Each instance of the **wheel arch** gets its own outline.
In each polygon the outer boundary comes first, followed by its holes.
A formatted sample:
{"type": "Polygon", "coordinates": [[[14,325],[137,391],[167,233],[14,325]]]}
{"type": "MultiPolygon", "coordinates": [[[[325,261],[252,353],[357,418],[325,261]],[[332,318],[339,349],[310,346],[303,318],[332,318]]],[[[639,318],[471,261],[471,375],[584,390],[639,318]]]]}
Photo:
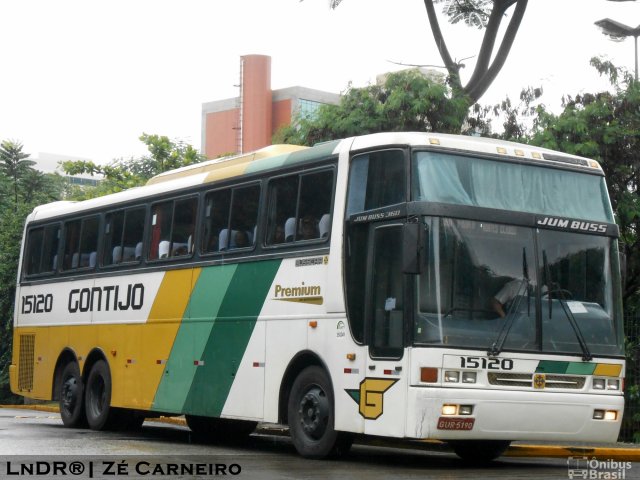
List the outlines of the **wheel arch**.
{"type": "Polygon", "coordinates": [[[111,367],[107,358],[105,354],[102,349],[98,348],[94,348],[87,357],[82,370],[82,377],[84,382],[86,383],[90,372],[94,364],[100,360],[104,360],[110,371],[111,367]]]}
{"type": "Polygon", "coordinates": [[[77,356],[75,351],[69,347],[65,347],[59,355],[54,368],[54,375],[52,385],[52,392],[51,396],[52,400],[59,400],[60,384],[62,378],[62,374],[65,367],[70,363],[74,363],[74,362],[79,364],[77,356]]]}
{"type": "Polygon", "coordinates": [[[309,350],[305,350],[297,353],[291,360],[285,370],[280,386],[278,404],[278,422],[285,424],[288,422],[288,407],[287,409],[289,395],[293,384],[297,376],[306,368],[310,366],[317,366],[325,370],[331,382],[331,387],[333,391],[333,381],[326,363],[322,360],[318,354],[309,350]]]}

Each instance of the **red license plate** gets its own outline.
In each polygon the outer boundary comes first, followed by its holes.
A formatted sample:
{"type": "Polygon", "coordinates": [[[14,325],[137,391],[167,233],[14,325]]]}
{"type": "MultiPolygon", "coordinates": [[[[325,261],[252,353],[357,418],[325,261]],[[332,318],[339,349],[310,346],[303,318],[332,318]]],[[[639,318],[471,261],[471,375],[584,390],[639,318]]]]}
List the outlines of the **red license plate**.
{"type": "Polygon", "coordinates": [[[444,417],[443,417],[439,417],[437,427],[440,430],[472,430],[474,425],[475,419],[473,418],[444,417]]]}

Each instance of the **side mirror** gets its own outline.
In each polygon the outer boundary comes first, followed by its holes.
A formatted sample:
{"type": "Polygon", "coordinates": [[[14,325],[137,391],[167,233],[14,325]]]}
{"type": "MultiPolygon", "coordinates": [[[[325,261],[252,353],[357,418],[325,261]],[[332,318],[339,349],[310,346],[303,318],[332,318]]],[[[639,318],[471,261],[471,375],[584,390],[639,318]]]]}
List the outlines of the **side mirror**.
{"type": "Polygon", "coordinates": [[[420,274],[422,269],[421,254],[421,241],[420,237],[421,227],[420,223],[405,223],[403,226],[403,232],[402,245],[403,273],[408,274],[420,274]]]}

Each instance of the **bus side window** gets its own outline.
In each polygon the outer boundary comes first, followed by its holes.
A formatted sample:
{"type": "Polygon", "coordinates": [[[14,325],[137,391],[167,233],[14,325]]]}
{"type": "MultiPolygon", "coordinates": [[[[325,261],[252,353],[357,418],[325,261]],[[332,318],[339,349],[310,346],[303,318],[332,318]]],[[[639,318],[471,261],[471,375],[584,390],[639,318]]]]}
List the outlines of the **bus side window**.
{"type": "Polygon", "coordinates": [[[207,193],[205,197],[205,213],[204,226],[202,233],[201,251],[204,253],[211,253],[219,251],[221,243],[223,249],[227,247],[228,243],[228,239],[224,238],[227,234],[229,214],[231,199],[231,189],[226,189],[207,193]]]}
{"type": "Polygon", "coordinates": [[[106,216],[105,237],[103,255],[103,265],[116,265],[122,263],[135,262],[141,259],[141,250],[144,230],[145,218],[145,207],[139,207],[130,209],[113,212],[106,216]]]}
{"type": "Polygon", "coordinates": [[[387,150],[376,152],[372,152],[355,156],[351,161],[347,205],[347,216],[363,211],[400,203],[406,201],[406,183],[405,158],[403,150],[387,150]]]}
{"type": "Polygon", "coordinates": [[[155,260],[168,257],[168,248],[162,248],[162,253],[160,246],[164,247],[170,239],[171,231],[171,226],[173,218],[173,202],[169,201],[153,205],[151,211],[151,230],[150,247],[148,251],[148,259],[155,260]]]}
{"type": "Polygon", "coordinates": [[[50,225],[33,229],[29,231],[27,238],[27,248],[25,253],[24,266],[25,275],[35,275],[54,272],[57,268],[57,257],[59,241],[59,235],[60,229],[58,225],[50,225]]]}
{"type": "Polygon", "coordinates": [[[83,268],[94,268],[96,264],[98,233],[99,220],[97,216],[70,221],[65,223],[65,239],[63,269],[67,270],[83,268]]]}
{"type": "Polygon", "coordinates": [[[233,191],[230,219],[230,230],[232,233],[230,240],[229,248],[245,248],[253,246],[255,242],[254,234],[257,223],[258,208],[259,202],[260,188],[257,184],[252,186],[236,188],[233,191]]]}
{"type": "Polygon", "coordinates": [[[171,238],[170,257],[185,256],[193,254],[193,244],[195,228],[195,222],[197,210],[197,198],[193,197],[186,199],[176,200],[174,212],[171,238]]]}
{"type": "Polygon", "coordinates": [[[323,240],[329,237],[333,187],[333,170],[326,170],[307,174],[293,175],[276,179],[270,182],[269,189],[267,234],[266,245],[272,245],[309,240],[323,240]]]}
{"type": "Polygon", "coordinates": [[[29,231],[26,251],[24,263],[25,263],[25,274],[30,275],[39,274],[41,270],[42,253],[44,232],[44,228],[37,228],[29,231]]]}
{"type": "Polygon", "coordinates": [[[151,241],[148,256],[150,260],[164,259],[191,255],[193,251],[193,246],[195,227],[195,220],[197,216],[197,197],[174,200],[153,205],[151,217],[151,241]]]}

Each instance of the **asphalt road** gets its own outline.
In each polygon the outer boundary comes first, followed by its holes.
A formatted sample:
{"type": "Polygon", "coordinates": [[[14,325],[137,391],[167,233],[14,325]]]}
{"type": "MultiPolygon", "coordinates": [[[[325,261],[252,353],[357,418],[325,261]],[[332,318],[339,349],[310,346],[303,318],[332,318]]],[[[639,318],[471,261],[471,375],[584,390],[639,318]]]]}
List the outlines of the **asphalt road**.
{"type": "Polygon", "coordinates": [[[401,449],[366,445],[355,445],[349,455],[341,460],[313,461],[299,457],[286,436],[253,434],[245,443],[236,444],[196,441],[186,427],[147,421],[138,432],[96,432],[89,430],[64,428],[58,414],[28,410],[0,409],[0,478],[209,478],[225,476],[246,479],[395,479],[471,479],[475,478],[554,479],[581,478],[640,478],[640,463],[591,459],[577,456],[568,463],[566,458],[517,458],[503,457],[487,466],[479,468],[466,465],[453,454],[442,449],[426,450],[401,449]]]}

